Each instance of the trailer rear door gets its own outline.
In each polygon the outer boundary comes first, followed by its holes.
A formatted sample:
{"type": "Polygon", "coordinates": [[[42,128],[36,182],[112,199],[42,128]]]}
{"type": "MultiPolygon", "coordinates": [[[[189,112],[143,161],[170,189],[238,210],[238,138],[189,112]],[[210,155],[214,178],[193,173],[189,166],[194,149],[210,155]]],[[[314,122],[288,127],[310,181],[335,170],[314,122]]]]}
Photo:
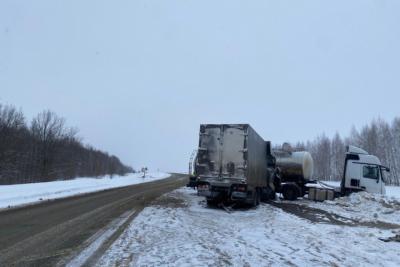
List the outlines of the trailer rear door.
{"type": "Polygon", "coordinates": [[[246,143],[247,135],[247,127],[239,125],[226,125],[223,129],[222,147],[221,168],[221,176],[226,177],[244,178],[245,176],[246,163],[247,147],[246,143]]]}
{"type": "Polygon", "coordinates": [[[199,146],[198,151],[196,167],[196,174],[203,176],[208,176],[212,177],[215,176],[219,176],[220,170],[220,157],[222,148],[221,139],[221,127],[218,125],[201,125],[200,130],[199,146]]]}
{"type": "Polygon", "coordinates": [[[218,177],[222,177],[227,178],[231,177],[240,178],[244,178],[246,173],[247,151],[247,129],[246,125],[202,125],[200,129],[200,139],[198,153],[197,168],[196,172],[201,176],[218,177]]]}

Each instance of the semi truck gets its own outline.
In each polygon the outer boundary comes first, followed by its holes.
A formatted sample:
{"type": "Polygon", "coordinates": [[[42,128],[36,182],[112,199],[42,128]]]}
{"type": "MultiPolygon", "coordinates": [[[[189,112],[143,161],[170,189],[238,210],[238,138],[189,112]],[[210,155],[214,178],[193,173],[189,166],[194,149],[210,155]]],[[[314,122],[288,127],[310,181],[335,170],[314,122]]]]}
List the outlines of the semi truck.
{"type": "MultiPolygon", "coordinates": [[[[246,203],[255,206],[262,200],[274,199],[277,192],[282,194],[285,200],[294,200],[308,194],[311,188],[318,188],[320,183],[312,178],[314,166],[311,154],[305,151],[293,151],[284,147],[280,149],[271,149],[271,141],[264,141],[249,124],[204,124],[200,126],[199,141],[197,152],[193,152],[189,165],[190,181],[188,186],[196,187],[199,195],[206,197],[208,205],[224,202],[246,203]]],[[[378,158],[357,147],[349,146],[345,155],[345,165],[340,189],[324,185],[325,190],[332,190],[336,196],[348,194],[357,191],[365,191],[373,193],[385,193],[384,180],[385,172],[390,170],[382,165],[378,158]]]]}
{"type": "MultiPolygon", "coordinates": [[[[385,178],[386,174],[390,169],[382,165],[378,157],[371,155],[363,149],[351,145],[346,147],[346,152],[344,156],[344,168],[340,187],[334,187],[313,179],[313,159],[309,152],[303,151],[293,152],[288,149],[273,150],[273,154],[276,158],[276,169],[275,184],[276,192],[281,193],[286,200],[294,200],[309,193],[310,189],[332,191],[332,196],[337,197],[347,195],[353,192],[365,191],[371,193],[385,194],[385,178]]],[[[329,193],[321,195],[329,199],[329,193]]],[[[323,197],[319,197],[321,201],[323,197]]],[[[325,177],[319,177],[320,179],[325,177]]]]}
{"type": "Polygon", "coordinates": [[[371,155],[363,149],[353,146],[348,146],[346,150],[344,171],[340,187],[335,190],[343,195],[359,191],[366,191],[371,193],[386,194],[385,181],[386,173],[391,171],[388,167],[382,165],[380,159],[373,155],[371,155]]]}

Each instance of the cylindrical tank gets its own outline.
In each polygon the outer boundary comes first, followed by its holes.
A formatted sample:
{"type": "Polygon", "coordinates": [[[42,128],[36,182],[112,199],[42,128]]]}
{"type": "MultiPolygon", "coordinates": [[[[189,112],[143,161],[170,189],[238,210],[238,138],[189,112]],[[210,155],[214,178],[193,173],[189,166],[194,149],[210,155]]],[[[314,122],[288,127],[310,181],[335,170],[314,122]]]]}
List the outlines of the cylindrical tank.
{"type": "Polygon", "coordinates": [[[310,153],[305,151],[296,152],[276,151],[274,154],[276,158],[276,166],[280,169],[281,173],[281,177],[283,181],[288,180],[293,180],[304,179],[308,180],[312,178],[313,175],[314,165],[313,159],[310,153]]]}

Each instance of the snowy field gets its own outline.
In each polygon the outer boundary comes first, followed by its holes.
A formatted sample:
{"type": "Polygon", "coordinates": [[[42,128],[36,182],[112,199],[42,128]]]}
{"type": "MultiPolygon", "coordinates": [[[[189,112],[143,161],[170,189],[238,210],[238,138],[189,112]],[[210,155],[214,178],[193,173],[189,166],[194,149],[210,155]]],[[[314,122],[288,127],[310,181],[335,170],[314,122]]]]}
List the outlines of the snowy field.
{"type": "MultiPolygon", "coordinates": [[[[269,204],[262,204],[256,209],[234,211],[229,213],[221,209],[207,208],[204,199],[197,196],[194,190],[182,188],[163,196],[154,203],[154,205],[143,210],[103,256],[97,266],[400,266],[400,242],[384,242],[378,239],[391,237],[399,233],[400,228],[390,229],[376,225],[375,227],[339,225],[328,222],[313,222],[288,213],[282,209],[269,204]]],[[[353,211],[349,210],[345,215],[350,217],[353,211]]]]}
{"type": "Polygon", "coordinates": [[[0,209],[39,202],[45,200],[55,199],[86,193],[94,192],[114,188],[127,186],[166,178],[170,176],[168,173],[149,173],[144,179],[140,173],[123,176],[115,176],[111,178],[107,176],[99,178],[79,178],[71,180],[40,183],[36,183],[12,185],[0,185],[0,209]]]}

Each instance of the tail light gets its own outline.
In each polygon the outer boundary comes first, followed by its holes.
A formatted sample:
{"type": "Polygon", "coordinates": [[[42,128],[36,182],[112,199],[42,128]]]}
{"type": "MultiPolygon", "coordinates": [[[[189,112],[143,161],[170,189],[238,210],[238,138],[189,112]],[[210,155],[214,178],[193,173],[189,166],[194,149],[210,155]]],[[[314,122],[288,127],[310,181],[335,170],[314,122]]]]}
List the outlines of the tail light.
{"type": "Polygon", "coordinates": [[[237,191],[242,192],[246,192],[247,189],[245,185],[238,185],[234,187],[234,190],[237,191]]]}
{"type": "Polygon", "coordinates": [[[199,186],[198,184],[198,189],[204,190],[208,190],[209,186],[208,184],[200,184],[199,186]]]}

